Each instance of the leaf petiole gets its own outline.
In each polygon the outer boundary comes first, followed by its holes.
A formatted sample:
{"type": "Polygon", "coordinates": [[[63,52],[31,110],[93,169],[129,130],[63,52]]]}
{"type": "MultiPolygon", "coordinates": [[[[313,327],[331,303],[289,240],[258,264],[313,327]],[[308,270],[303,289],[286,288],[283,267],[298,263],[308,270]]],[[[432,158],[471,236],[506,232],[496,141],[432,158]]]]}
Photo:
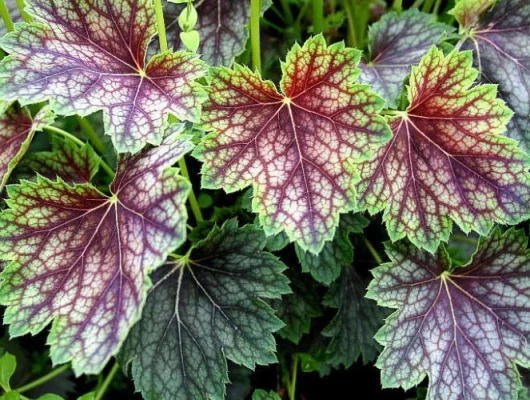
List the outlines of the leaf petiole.
{"type": "Polygon", "coordinates": [[[53,379],[59,375],[70,369],[70,364],[67,363],[59,367],[52,370],[52,371],[45,375],[14,390],[21,393],[30,390],[43,384],[53,379]]]}
{"type": "Polygon", "coordinates": [[[251,36],[252,58],[253,66],[256,71],[261,72],[261,58],[260,35],[260,24],[261,4],[261,0],[251,0],[251,36]]]}
{"type": "Polygon", "coordinates": [[[9,32],[13,31],[14,25],[5,2],[5,0],[0,0],[0,14],[8,32],[9,32]]]}
{"type": "Polygon", "coordinates": [[[101,400],[105,394],[107,390],[119,369],[119,365],[116,361],[115,363],[111,370],[103,382],[100,388],[97,392],[94,397],[94,400],[101,400]]]}

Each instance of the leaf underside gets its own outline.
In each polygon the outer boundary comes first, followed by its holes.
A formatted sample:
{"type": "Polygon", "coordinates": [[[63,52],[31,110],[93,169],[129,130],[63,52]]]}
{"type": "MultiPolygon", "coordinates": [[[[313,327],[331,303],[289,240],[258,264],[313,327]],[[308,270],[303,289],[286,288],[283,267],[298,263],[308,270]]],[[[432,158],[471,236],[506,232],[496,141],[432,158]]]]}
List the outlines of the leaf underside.
{"type": "Polygon", "coordinates": [[[526,248],[528,239],[522,231],[510,230],[503,234],[496,228],[490,237],[481,240],[472,261],[464,267],[452,266],[448,253],[442,245],[434,255],[422,251],[405,242],[387,246],[387,252],[392,262],[374,269],[374,279],[369,287],[368,297],[376,299],[380,305],[399,309],[387,319],[375,338],[385,347],[376,365],[381,368],[383,386],[409,388],[420,383],[427,375],[429,379],[428,399],[492,399],[507,400],[516,399],[520,384],[515,364],[530,367],[530,349],[528,342],[530,331],[530,255],[526,248]]]}
{"type": "Polygon", "coordinates": [[[377,114],[382,106],[382,100],[368,91],[367,86],[350,84],[358,74],[357,66],[360,54],[358,50],[345,48],[341,42],[327,47],[324,38],[320,35],[310,39],[301,48],[297,43],[289,53],[283,66],[282,95],[271,82],[262,80],[260,75],[236,64],[235,69],[215,68],[210,73],[209,101],[204,108],[204,121],[214,132],[205,137],[193,154],[204,162],[202,173],[202,185],[206,188],[223,188],[229,193],[254,185],[252,206],[268,236],[284,231],[303,249],[318,253],[326,240],[332,239],[341,214],[354,209],[354,191],[355,173],[351,161],[366,158],[390,138],[384,120],[377,114]]]}
{"type": "Polygon", "coordinates": [[[226,222],[221,228],[215,226],[206,239],[200,242],[193,248],[188,262],[171,261],[153,274],[154,285],[149,293],[142,317],[127,339],[121,357],[124,366],[132,362],[132,376],[138,389],[146,399],[174,399],[191,400],[222,399],[228,378],[227,371],[227,359],[251,369],[257,364],[275,363],[275,342],[272,334],[284,325],[273,314],[273,310],[261,299],[275,299],[289,292],[288,280],[281,272],[286,268],[274,255],[263,251],[266,241],[262,231],[251,224],[238,229],[235,219],[226,222]]]}
{"type": "Polygon", "coordinates": [[[7,307],[3,321],[10,325],[10,336],[39,333],[53,320],[48,340],[52,360],[54,364],[70,361],[76,374],[99,373],[111,356],[115,354],[131,326],[138,318],[149,282],[147,276],[148,271],[162,263],[168,253],[185,240],[186,202],[189,183],[177,175],[176,170],[168,168],[192,147],[188,137],[179,135],[182,127],[178,125],[159,147],[120,159],[116,176],[111,186],[112,197],[106,196],[89,184],[69,185],[59,178],[55,182],[39,176],[35,182],[25,181],[8,187],[8,209],[0,214],[0,250],[3,258],[11,261],[2,276],[3,280],[0,289],[0,302],[7,307]]]}
{"type": "Polygon", "coordinates": [[[446,56],[434,47],[412,71],[408,95],[410,103],[405,113],[388,119],[395,136],[373,159],[361,165],[361,180],[358,191],[360,207],[374,213],[384,210],[384,218],[391,239],[395,241],[406,236],[417,246],[433,252],[440,242],[448,239],[454,220],[464,232],[476,231],[486,236],[494,223],[515,224],[529,217],[530,181],[528,156],[517,147],[517,143],[501,135],[512,114],[502,100],[497,99],[494,85],[481,85],[470,88],[478,72],[471,67],[472,59],[470,52],[452,52],[446,56]]]}
{"type": "Polygon", "coordinates": [[[137,152],[147,143],[160,145],[167,123],[167,115],[172,114],[183,120],[198,121],[200,114],[200,105],[204,98],[203,90],[195,80],[205,75],[205,66],[198,56],[187,52],[167,52],[155,56],[146,64],[146,48],[156,30],[156,22],[151,0],[96,0],[92,1],[74,0],[28,0],[26,10],[44,23],[24,24],[16,27],[15,31],[0,40],[0,46],[10,54],[0,65],[0,98],[7,100],[18,100],[24,104],[35,103],[50,100],[54,111],[63,115],[77,114],[87,115],[103,109],[105,130],[111,137],[118,152],[137,152]]]}

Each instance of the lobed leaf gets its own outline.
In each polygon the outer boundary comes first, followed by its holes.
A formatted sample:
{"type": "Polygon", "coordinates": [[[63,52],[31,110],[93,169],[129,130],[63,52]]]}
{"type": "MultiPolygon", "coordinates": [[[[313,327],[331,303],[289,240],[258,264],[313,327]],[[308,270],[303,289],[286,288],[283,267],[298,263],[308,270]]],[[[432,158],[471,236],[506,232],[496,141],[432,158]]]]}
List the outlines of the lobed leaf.
{"type": "Polygon", "coordinates": [[[433,252],[441,242],[448,239],[454,220],[464,232],[476,231],[482,235],[488,234],[494,222],[505,224],[515,224],[529,217],[530,188],[529,159],[517,146],[515,142],[501,135],[512,114],[503,101],[496,98],[496,88],[492,85],[481,85],[470,88],[478,73],[471,66],[472,60],[471,53],[454,51],[446,56],[434,47],[412,71],[408,96],[410,102],[407,111],[389,119],[395,137],[371,160],[360,165],[361,175],[359,205],[373,213],[384,210],[383,216],[392,241],[407,237],[417,246],[433,252]]]}
{"type": "Polygon", "coordinates": [[[167,122],[167,115],[172,114],[183,120],[198,121],[204,94],[202,88],[195,80],[205,75],[205,66],[196,55],[186,52],[167,52],[154,56],[147,64],[145,58],[146,48],[156,30],[154,11],[150,0],[28,0],[26,10],[42,22],[20,25],[11,33],[0,40],[0,46],[10,54],[0,65],[0,98],[7,100],[19,100],[22,104],[27,104],[50,100],[55,112],[64,115],[76,114],[87,115],[103,109],[105,130],[111,137],[118,152],[137,152],[147,143],[160,145],[167,122]]]}
{"type": "Polygon", "coordinates": [[[376,365],[381,368],[383,387],[402,387],[406,389],[418,384],[428,375],[430,381],[426,399],[516,399],[521,384],[514,364],[530,367],[530,348],[527,341],[530,336],[530,254],[527,249],[528,239],[522,231],[510,230],[503,234],[496,228],[490,237],[480,240],[477,252],[467,266],[459,267],[453,265],[445,248],[441,246],[435,254],[426,253],[405,242],[386,246],[391,263],[384,264],[374,270],[374,279],[369,287],[368,297],[377,300],[380,305],[397,309],[375,337],[385,347],[376,365]]]}
{"type": "Polygon", "coordinates": [[[368,50],[370,55],[366,61],[361,62],[360,67],[362,71],[359,77],[359,82],[370,84],[373,91],[385,99],[389,108],[396,108],[402,92],[405,79],[410,73],[411,66],[418,64],[424,54],[429,50],[431,46],[440,43],[444,34],[452,32],[453,28],[445,24],[436,22],[436,16],[420,12],[416,9],[410,9],[400,14],[393,12],[387,13],[377,22],[372,25],[369,30],[369,41],[368,50]]]}
{"type": "Polygon", "coordinates": [[[179,399],[183,400],[218,399],[223,398],[228,380],[226,359],[254,370],[255,364],[266,364],[275,362],[275,342],[272,333],[280,329],[283,325],[263,299],[276,299],[289,292],[288,279],[281,273],[286,267],[273,255],[263,251],[266,241],[263,231],[252,225],[238,228],[236,219],[228,220],[221,228],[216,226],[205,239],[192,248],[190,255],[181,260],[171,261],[153,274],[154,285],[149,293],[142,318],[133,329],[127,340],[121,357],[124,365],[132,364],[132,376],[138,389],[146,399],[179,399]]]}
{"type": "Polygon", "coordinates": [[[39,176],[35,182],[26,181],[8,187],[8,209],[0,214],[0,254],[11,262],[3,272],[0,290],[0,302],[7,307],[3,321],[10,325],[10,336],[19,336],[28,333],[37,334],[53,321],[48,340],[53,364],[71,362],[76,374],[99,373],[111,356],[116,353],[133,323],[138,319],[149,283],[147,272],[163,263],[168,252],[184,242],[186,214],[185,202],[190,185],[172,169],[167,169],[192,148],[189,137],[180,135],[182,128],[179,124],[164,140],[160,147],[143,151],[135,155],[120,158],[116,176],[110,187],[112,196],[108,197],[89,184],[69,185],[59,178],[55,182],[39,176]]]}
{"type": "Polygon", "coordinates": [[[356,172],[352,160],[364,159],[389,139],[388,128],[378,113],[384,103],[363,85],[350,85],[358,74],[359,50],[345,48],[341,42],[327,47],[323,37],[319,35],[310,39],[301,47],[297,43],[289,53],[283,66],[282,95],[271,82],[262,80],[260,75],[236,64],[235,69],[217,68],[211,69],[209,93],[210,99],[204,108],[204,121],[214,132],[205,137],[193,154],[204,163],[202,171],[202,187],[207,188],[223,188],[229,193],[254,185],[252,208],[258,213],[266,235],[270,236],[283,231],[304,250],[319,253],[326,240],[332,239],[341,214],[354,209],[356,172]]]}
{"type": "Polygon", "coordinates": [[[0,105],[0,141],[2,144],[0,151],[0,192],[3,190],[12,172],[24,155],[30,145],[36,131],[41,130],[43,126],[53,123],[54,119],[54,115],[46,107],[40,110],[33,119],[26,110],[15,105],[9,106],[6,102],[0,105]]]}
{"type": "Polygon", "coordinates": [[[481,73],[481,81],[499,83],[499,93],[515,113],[507,129],[507,135],[512,138],[518,140],[526,151],[530,151],[530,2],[526,0],[504,0],[496,2],[491,11],[481,19],[481,14],[489,8],[495,2],[483,0],[459,0],[452,12],[459,21],[466,38],[461,48],[474,50],[475,62],[481,73]]]}

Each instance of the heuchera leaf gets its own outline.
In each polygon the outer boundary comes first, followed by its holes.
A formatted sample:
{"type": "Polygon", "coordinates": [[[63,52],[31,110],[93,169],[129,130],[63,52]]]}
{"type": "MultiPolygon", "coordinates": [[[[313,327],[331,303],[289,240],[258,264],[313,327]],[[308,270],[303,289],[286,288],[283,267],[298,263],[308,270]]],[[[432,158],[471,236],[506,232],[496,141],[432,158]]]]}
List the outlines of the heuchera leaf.
{"type": "Polygon", "coordinates": [[[204,121],[214,132],[206,136],[193,154],[204,162],[202,184],[206,188],[224,188],[228,193],[254,185],[253,210],[258,213],[266,235],[272,235],[284,230],[292,241],[296,241],[302,249],[318,253],[326,241],[332,238],[341,213],[346,213],[354,208],[356,174],[352,164],[354,160],[364,159],[389,139],[388,129],[382,118],[377,115],[383,104],[382,100],[370,92],[365,85],[350,85],[358,74],[359,50],[345,48],[341,42],[327,47],[323,37],[319,35],[310,39],[301,48],[297,43],[287,55],[287,60],[282,66],[281,95],[271,81],[265,81],[257,74],[244,67],[236,65],[234,69],[216,68],[211,71],[209,93],[210,99],[204,108],[204,121]]]}
{"type": "Polygon", "coordinates": [[[369,32],[369,59],[359,65],[362,71],[358,82],[370,84],[373,91],[385,99],[389,108],[395,108],[403,90],[403,82],[410,73],[410,67],[417,64],[431,46],[439,43],[444,33],[452,32],[453,28],[442,23],[438,23],[435,16],[420,12],[416,9],[411,9],[399,14],[393,12],[387,13],[376,23],[371,26],[369,32]]]}
{"type": "Polygon", "coordinates": [[[369,287],[368,297],[376,299],[380,305],[399,309],[388,318],[376,338],[385,347],[376,364],[382,369],[383,387],[411,387],[418,384],[428,375],[429,383],[427,399],[455,400],[460,399],[516,399],[520,384],[515,364],[530,367],[530,349],[528,342],[530,335],[530,257],[527,247],[528,239],[522,231],[510,230],[503,234],[497,228],[489,238],[481,239],[472,261],[464,267],[453,266],[443,244],[434,255],[424,252],[405,242],[387,246],[387,252],[392,262],[374,269],[374,279],[369,287]]]}
{"type": "Polygon", "coordinates": [[[54,115],[46,108],[41,109],[33,119],[27,111],[15,105],[8,107],[6,103],[0,104],[0,141],[1,145],[0,152],[0,192],[3,190],[13,170],[22,158],[27,150],[36,131],[40,130],[44,126],[53,123],[54,119],[54,115]]]}
{"type": "Polygon", "coordinates": [[[38,152],[29,154],[25,157],[20,165],[21,169],[33,171],[43,176],[52,180],[58,177],[68,183],[88,183],[97,172],[99,168],[100,158],[88,143],[80,147],[70,139],[60,138],[54,137],[52,143],[52,151],[38,152]]]}
{"type": "Polygon", "coordinates": [[[205,74],[205,66],[196,55],[186,52],[167,52],[154,56],[146,65],[145,58],[146,47],[157,29],[151,0],[86,1],[82,0],[29,0],[28,11],[47,24],[20,25],[10,34],[0,40],[0,46],[10,54],[0,65],[0,97],[8,100],[17,99],[24,104],[35,103],[51,99],[54,111],[66,115],[77,113],[83,116],[103,109],[106,134],[111,136],[118,152],[137,152],[147,143],[160,144],[169,112],[182,120],[198,121],[204,94],[199,84],[193,81],[205,74]]]}
{"type": "MultiPolygon", "coordinates": [[[[194,5],[198,13],[198,20],[195,28],[200,34],[200,44],[197,51],[208,64],[215,66],[222,65],[229,66],[233,64],[235,57],[243,52],[248,38],[248,32],[247,25],[249,24],[251,11],[250,0],[202,0],[195,1],[194,5]]],[[[177,18],[186,5],[166,3],[165,12],[167,23],[168,41],[174,45],[175,49],[182,48],[183,46],[179,35],[181,31],[177,23],[177,18]]],[[[270,1],[263,1],[262,12],[270,6],[270,1]]]]}
{"type": "Polygon", "coordinates": [[[70,186],[61,180],[52,181],[40,176],[36,182],[25,181],[8,187],[10,209],[0,213],[0,250],[2,257],[12,261],[2,275],[0,302],[8,307],[4,316],[4,322],[10,324],[10,336],[39,333],[53,320],[48,340],[52,361],[56,364],[71,360],[75,373],[98,373],[110,357],[115,354],[131,326],[138,318],[149,283],[147,272],[164,261],[167,253],[184,241],[186,213],[185,203],[190,185],[172,169],[166,169],[193,147],[188,137],[180,135],[180,125],[164,141],[160,147],[143,151],[134,156],[124,157],[120,160],[116,176],[111,186],[112,197],[106,196],[89,184],[70,186]]]}
{"type": "Polygon", "coordinates": [[[433,252],[440,242],[448,240],[453,219],[465,233],[475,230],[483,236],[488,233],[494,221],[505,224],[514,224],[528,217],[530,196],[529,159],[514,141],[501,135],[512,114],[502,100],[496,99],[496,87],[492,85],[481,85],[470,88],[478,72],[471,67],[472,60],[471,53],[453,51],[445,57],[440,50],[432,48],[412,73],[408,90],[409,105],[407,111],[389,119],[394,136],[387,146],[380,150],[375,158],[362,164],[359,204],[373,213],[384,210],[384,217],[390,237],[394,241],[406,236],[416,245],[433,252]]]}
{"type": "Polygon", "coordinates": [[[486,82],[499,83],[499,92],[516,114],[508,126],[507,135],[512,138],[518,140],[526,151],[530,151],[530,2],[526,0],[503,0],[496,3],[491,12],[487,13],[480,24],[471,25],[462,15],[461,9],[467,10],[468,16],[472,23],[480,21],[478,17],[470,18],[468,14],[475,15],[485,10],[491,5],[492,1],[461,0],[457,4],[453,12],[462,25],[464,33],[468,38],[463,44],[461,48],[475,50],[475,62],[481,72],[481,79],[486,82]]]}
{"type": "Polygon", "coordinates": [[[177,399],[181,400],[218,399],[223,398],[228,377],[226,359],[252,369],[257,365],[275,362],[275,342],[272,334],[284,325],[273,315],[273,311],[262,299],[273,299],[289,292],[288,279],[281,273],[286,267],[273,255],[263,251],[266,241],[262,230],[250,224],[238,229],[236,219],[226,221],[221,228],[215,227],[206,238],[193,248],[188,258],[171,262],[155,272],[153,277],[154,285],[149,293],[142,317],[127,339],[122,356],[122,365],[132,363],[132,375],[137,388],[146,399],[177,399]]]}
{"type": "Polygon", "coordinates": [[[298,245],[294,246],[303,272],[309,272],[315,280],[325,285],[329,285],[339,277],[344,266],[351,265],[353,258],[353,253],[354,249],[349,237],[350,233],[362,233],[363,229],[369,224],[369,220],[358,214],[346,214],[341,216],[339,226],[332,241],[326,242],[321,252],[317,255],[307,251],[302,250],[298,245]]]}
{"type": "Polygon", "coordinates": [[[330,323],[321,334],[325,336],[332,338],[326,350],[327,357],[326,362],[336,367],[343,365],[347,369],[361,356],[364,363],[372,362],[377,356],[381,348],[374,338],[375,334],[382,325],[384,319],[389,313],[387,309],[379,306],[375,302],[364,297],[367,285],[352,266],[343,269],[341,276],[330,288],[324,299],[324,305],[338,309],[337,313],[330,323]]]}

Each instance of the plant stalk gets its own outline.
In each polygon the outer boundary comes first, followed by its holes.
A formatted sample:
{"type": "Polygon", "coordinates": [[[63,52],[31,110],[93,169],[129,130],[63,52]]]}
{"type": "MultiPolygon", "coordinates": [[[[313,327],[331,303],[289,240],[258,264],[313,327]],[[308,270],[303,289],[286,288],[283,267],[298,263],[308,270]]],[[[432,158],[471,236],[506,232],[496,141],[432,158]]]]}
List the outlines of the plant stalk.
{"type": "Polygon", "coordinates": [[[350,0],[344,0],[344,5],[346,13],[348,26],[346,42],[349,47],[358,47],[358,39],[357,39],[355,23],[353,13],[353,8],[352,4],[350,0]]]}
{"type": "Polygon", "coordinates": [[[15,390],[21,393],[32,389],[41,385],[53,379],[66,371],[71,367],[68,363],[54,369],[47,374],[35,380],[16,389],[15,390]]]}
{"type": "Polygon", "coordinates": [[[253,66],[256,71],[261,72],[261,58],[260,35],[260,24],[261,4],[261,0],[251,0],[251,38],[252,56],[252,60],[253,66]]]}
{"type": "Polygon", "coordinates": [[[324,0],[313,0],[313,34],[317,34],[322,32],[323,31],[324,9],[324,0]]]}
{"type": "Polygon", "coordinates": [[[281,0],[281,4],[285,19],[285,21],[289,26],[293,26],[294,18],[290,7],[289,0],[281,0]]]}
{"type": "Polygon", "coordinates": [[[393,5],[393,9],[395,10],[399,13],[401,13],[402,9],[402,0],[394,0],[393,5]]]}
{"type": "Polygon", "coordinates": [[[101,400],[105,394],[107,390],[119,369],[119,365],[116,361],[115,363],[108,375],[103,382],[100,388],[97,392],[94,397],[94,400],[101,400]]]}
{"type": "Polygon", "coordinates": [[[160,48],[162,53],[168,50],[167,39],[166,34],[164,17],[163,13],[162,0],[154,0],[154,5],[156,17],[160,48]]]}
{"type": "Polygon", "coordinates": [[[434,1],[435,0],[425,0],[425,2],[423,4],[422,11],[426,13],[429,13],[431,11],[434,1]]]}
{"type": "Polygon", "coordinates": [[[30,23],[33,22],[33,18],[25,11],[25,7],[24,0],[16,0],[17,7],[18,7],[21,12],[21,15],[23,19],[26,23],[30,23]]]}
{"type": "Polygon", "coordinates": [[[295,400],[296,396],[296,390],[297,380],[298,370],[299,358],[297,353],[295,353],[293,357],[291,371],[291,378],[290,387],[289,400],[295,400]]]}
{"type": "Polygon", "coordinates": [[[377,264],[381,264],[383,263],[383,259],[382,258],[370,241],[365,237],[364,238],[364,242],[369,251],[376,262],[377,264]]]}
{"type": "MultiPolygon", "coordinates": [[[[191,188],[188,199],[193,213],[195,218],[198,223],[204,221],[200,207],[196,197],[194,193],[193,188],[191,188]]],[[[181,158],[178,163],[181,171],[182,175],[186,178],[191,182],[189,174],[186,163],[184,158],[181,158]]]]}
{"type": "Polygon", "coordinates": [[[0,0],[0,14],[8,32],[12,32],[14,28],[13,22],[10,15],[7,7],[5,3],[5,0],[0,0]]]}
{"type": "Polygon", "coordinates": [[[95,149],[102,155],[105,151],[105,146],[101,140],[97,135],[94,129],[85,117],[76,116],[77,119],[83,131],[91,142],[95,149]]]}

